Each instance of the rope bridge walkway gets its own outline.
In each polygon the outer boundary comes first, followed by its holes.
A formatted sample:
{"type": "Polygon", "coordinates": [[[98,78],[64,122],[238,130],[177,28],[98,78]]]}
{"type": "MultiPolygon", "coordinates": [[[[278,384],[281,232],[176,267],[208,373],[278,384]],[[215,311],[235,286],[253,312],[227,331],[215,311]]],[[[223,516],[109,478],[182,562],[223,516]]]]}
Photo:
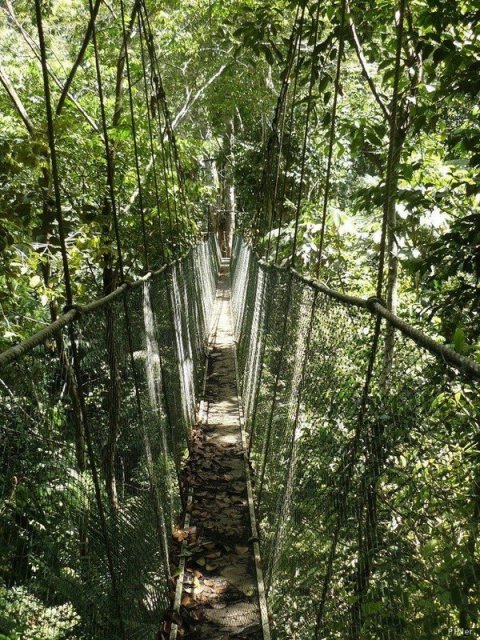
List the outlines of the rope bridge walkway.
{"type": "MultiPolygon", "coordinates": [[[[40,637],[85,640],[268,639],[287,640],[440,640],[460,629],[473,632],[479,616],[480,445],[479,366],[396,317],[391,299],[384,305],[385,273],[395,274],[395,203],[398,145],[404,1],[398,19],[394,84],[388,115],[389,144],[385,167],[385,195],[376,297],[367,300],[338,292],[295,271],[315,81],[315,56],[302,65],[306,45],[315,51],[321,22],[321,2],[311,11],[299,3],[262,175],[263,204],[235,240],[229,276],[213,234],[200,241],[189,205],[145,0],[119,1],[119,13],[111,12],[121,39],[115,75],[107,67],[97,43],[97,19],[106,16],[105,3],[89,1],[89,22],[82,48],[53,110],[50,66],[43,24],[47,19],[42,0],[34,0],[38,45],[30,38],[43,78],[47,135],[49,190],[41,204],[54,222],[63,268],[65,312],[40,332],[0,355],[0,638],[15,634],[3,614],[21,604],[33,608],[28,623],[40,637]],[[104,155],[104,176],[97,156],[90,168],[98,183],[92,187],[106,221],[99,233],[103,297],[89,305],[75,305],[76,284],[71,276],[63,189],[69,169],[57,139],[65,134],[57,121],[68,98],[104,155]],[[98,100],[98,124],[69,92],[89,47],[93,51],[90,69],[98,100]],[[304,127],[298,180],[291,181],[295,124],[304,127]],[[105,99],[105,77],[116,82],[113,101],[105,99]],[[304,22],[313,18],[314,36],[305,43],[304,22]],[[295,224],[286,250],[282,233],[290,222],[295,224]],[[137,135],[140,119],[146,127],[140,140],[137,135]],[[134,193],[125,198],[125,187],[134,183],[134,193]],[[288,249],[284,268],[276,264],[288,249]],[[132,234],[126,253],[124,234],[132,234]],[[303,86],[307,100],[297,98],[303,86]]],[[[338,20],[338,45],[316,274],[324,268],[323,248],[332,181],[336,116],[347,21],[346,0],[340,0],[338,20]]],[[[35,130],[16,94],[9,92],[29,133],[35,130]]]]}
{"type": "Polygon", "coordinates": [[[177,587],[176,613],[181,611],[180,619],[185,636],[208,640],[228,638],[260,639],[268,636],[268,623],[259,558],[258,543],[250,544],[257,538],[250,481],[237,387],[230,296],[229,277],[224,263],[217,291],[206,374],[206,382],[200,423],[194,433],[185,479],[190,495],[186,526],[177,534],[178,539],[184,539],[180,556],[184,558],[177,587]],[[257,574],[260,579],[260,599],[257,582],[257,574]]]}

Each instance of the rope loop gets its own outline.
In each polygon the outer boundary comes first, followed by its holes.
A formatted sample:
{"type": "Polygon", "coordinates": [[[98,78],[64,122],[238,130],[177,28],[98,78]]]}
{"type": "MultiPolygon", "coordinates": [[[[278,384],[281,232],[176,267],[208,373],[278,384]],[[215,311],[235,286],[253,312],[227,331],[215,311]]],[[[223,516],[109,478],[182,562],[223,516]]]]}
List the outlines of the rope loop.
{"type": "Polygon", "coordinates": [[[387,306],[386,302],[382,297],[376,296],[370,296],[367,300],[366,302],[368,310],[373,313],[376,313],[376,310],[374,306],[376,304],[378,304],[386,308],[387,308],[387,306]]]}

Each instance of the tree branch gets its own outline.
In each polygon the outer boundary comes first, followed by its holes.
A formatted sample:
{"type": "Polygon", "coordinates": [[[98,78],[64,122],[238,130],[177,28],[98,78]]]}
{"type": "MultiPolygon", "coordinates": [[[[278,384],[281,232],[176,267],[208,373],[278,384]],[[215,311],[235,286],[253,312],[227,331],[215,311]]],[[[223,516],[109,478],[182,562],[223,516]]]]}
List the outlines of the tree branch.
{"type": "MultiPolygon", "coordinates": [[[[6,11],[19,30],[25,41],[36,57],[37,61],[40,61],[40,56],[37,43],[32,38],[18,20],[14,11],[11,0],[5,0],[6,11]]],[[[72,94],[68,93],[67,96],[95,132],[100,134],[100,129],[94,120],[88,113],[79,103],[72,94]]],[[[63,91],[63,84],[53,71],[48,66],[48,73],[57,86],[63,91]]]]}
{"type": "Polygon", "coordinates": [[[347,0],[346,5],[347,15],[347,19],[352,35],[355,50],[363,72],[374,98],[381,109],[387,120],[389,120],[391,116],[390,111],[382,99],[368,70],[368,64],[364,55],[363,51],[356,29],[351,13],[349,1],[347,0]]]}
{"type": "Polygon", "coordinates": [[[0,64],[0,81],[4,87],[12,102],[17,112],[21,118],[30,135],[34,135],[33,134],[34,129],[33,124],[28,115],[23,104],[16,91],[5,72],[2,66],[0,64]]]}
{"type": "MultiPolygon", "coordinates": [[[[170,126],[170,131],[173,132],[174,130],[186,116],[192,107],[200,98],[211,84],[222,75],[225,70],[231,63],[225,63],[220,67],[198,91],[190,99],[191,93],[182,107],[173,120],[170,126]]],[[[128,202],[124,209],[124,215],[128,213],[135,203],[139,194],[138,186],[132,193],[128,202]]],[[[142,181],[145,182],[153,166],[153,160],[151,157],[142,173],[142,181]]],[[[167,128],[166,128],[162,135],[166,138],[168,137],[167,128]]]]}
{"type": "Polygon", "coordinates": [[[108,0],[103,0],[103,2],[107,8],[113,18],[116,19],[117,17],[111,4],[108,0]]]}
{"type": "Polygon", "coordinates": [[[112,123],[113,128],[119,125],[121,119],[123,104],[123,99],[124,69],[126,61],[126,50],[130,43],[133,34],[133,30],[136,18],[140,5],[140,0],[136,0],[132,9],[124,40],[123,40],[117,61],[116,72],[116,79],[115,100],[114,113],[112,123]]]}
{"type": "MultiPolygon", "coordinates": [[[[185,117],[192,107],[205,92],[210,85],[214,82],[222,75],[225,70],[232,63],[226,63],[222,65],[192,97],[187,99],[183,106],[172,121],[171,126],[173,131],[178,125],[185,117]]],[[[232,50],[230,48],[229,52],[232,50]]]]}
{"type": "Polygon", "coordinates": [[[83,41],[76,59],[66,80],[59,99],[56,110],[56,116],[60,115],[69,92],[69,90],[77,71],[79,67],[83,62],[84,56],[91,39],[95,23],[102,0],[96,0],[94,5],[83,41]]]}

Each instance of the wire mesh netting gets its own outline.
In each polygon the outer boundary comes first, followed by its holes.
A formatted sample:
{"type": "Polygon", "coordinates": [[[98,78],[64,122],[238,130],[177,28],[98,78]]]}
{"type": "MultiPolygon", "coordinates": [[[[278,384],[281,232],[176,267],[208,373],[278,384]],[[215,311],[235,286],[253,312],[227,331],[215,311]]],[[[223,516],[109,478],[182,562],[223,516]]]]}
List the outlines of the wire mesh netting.
{"type": "Polygon", "coordinates": [[[196,418],[199,385],[203,377],[206,344],[220,255],[214,238],[195,247],[181,260],[87,312],[0,371],[1,432],[0,439],[0,482],[2,497],[0,516],[0,632],[8,637],[11,620],[26,618],[25,638],[156,638],[168,603],[169,553],[171,530],[183,503],[178,478],[181,460],[188,450],[190,429],[196,418]],[[21,594],[22,606],[30,611],[18,611],[21,594]]]}
{"type": "Polygon", "coordinates": [[[232,264],[233,302],[241,386],[250,441],[265,578],[274,625],[273,637],[280,639],[434,639],[478,633],[480,559],[478,543],[480,512],[480,442],[478,384],[396,330],[392,364],[385,339],[390,326],[383,322],[376,352],[371,350],[378,318],[365,307],[346,304],[293,272],[259,262],[249,247],[237,236],[232,264]]]}

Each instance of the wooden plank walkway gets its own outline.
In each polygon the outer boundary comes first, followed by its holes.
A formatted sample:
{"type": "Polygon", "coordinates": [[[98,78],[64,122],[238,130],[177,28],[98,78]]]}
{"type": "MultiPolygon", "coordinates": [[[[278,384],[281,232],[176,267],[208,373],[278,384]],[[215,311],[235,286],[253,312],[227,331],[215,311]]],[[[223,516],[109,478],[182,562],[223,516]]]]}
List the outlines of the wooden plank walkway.
{"type": "Polygon", "coordinates": [[[182,542],[176,598],[176,610],[170,638],[209,640],[269,640],[268,619],[264,597],[257,536],[254,519],[248,463],[246,456],[246,439],[242,429],[242,415],[238,396],[229,283],[228,263],[224,259],[217,291],[209,350],[204,403],[200,422],[194,433],[192,450],[184,476],[190,493],[184,528],[176,533],[177,543],[182,542]]]}

